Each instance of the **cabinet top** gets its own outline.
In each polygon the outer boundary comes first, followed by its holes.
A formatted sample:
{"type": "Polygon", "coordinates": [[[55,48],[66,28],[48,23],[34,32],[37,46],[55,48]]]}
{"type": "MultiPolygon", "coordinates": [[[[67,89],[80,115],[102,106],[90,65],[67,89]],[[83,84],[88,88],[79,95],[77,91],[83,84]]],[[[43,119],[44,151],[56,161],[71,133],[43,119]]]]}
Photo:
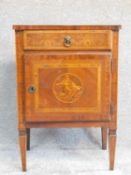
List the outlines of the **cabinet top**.
{"type": "Polygon", "coordinates": [[[13,25],[13,29],[17,31],[26,30],[117,30],[121,29],[121,25],[13,25]]]}

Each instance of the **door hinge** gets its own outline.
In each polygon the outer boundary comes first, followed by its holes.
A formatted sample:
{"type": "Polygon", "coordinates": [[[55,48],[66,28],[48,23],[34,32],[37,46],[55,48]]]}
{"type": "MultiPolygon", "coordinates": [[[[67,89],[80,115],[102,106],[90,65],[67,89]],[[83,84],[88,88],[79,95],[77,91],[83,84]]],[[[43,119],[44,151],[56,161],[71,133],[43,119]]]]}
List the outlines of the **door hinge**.
{"type": "Polygon", "coordinates": [[[113,105],[114,104],[110,103],[110,114],[113,114],[113,105]]]}

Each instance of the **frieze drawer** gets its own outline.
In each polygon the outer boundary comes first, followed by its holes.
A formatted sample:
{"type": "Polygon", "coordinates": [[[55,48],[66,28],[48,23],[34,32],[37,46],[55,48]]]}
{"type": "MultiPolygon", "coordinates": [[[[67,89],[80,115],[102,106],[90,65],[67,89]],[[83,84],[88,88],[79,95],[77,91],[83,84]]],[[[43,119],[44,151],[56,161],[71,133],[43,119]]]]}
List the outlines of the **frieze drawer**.
{"type": "Polygon", "coordinates": [[[27,50],[111,50],[112,46],[112,41],[111,43],[112,35],[112,31],[104,30],[82,30],[84,31],[76,30],[69,30],[67,31],[63,30],[55,31],[57,30],[42,31],[44,30],[32,31],[29,30],[24,32],[24,49],[27,50]]]}

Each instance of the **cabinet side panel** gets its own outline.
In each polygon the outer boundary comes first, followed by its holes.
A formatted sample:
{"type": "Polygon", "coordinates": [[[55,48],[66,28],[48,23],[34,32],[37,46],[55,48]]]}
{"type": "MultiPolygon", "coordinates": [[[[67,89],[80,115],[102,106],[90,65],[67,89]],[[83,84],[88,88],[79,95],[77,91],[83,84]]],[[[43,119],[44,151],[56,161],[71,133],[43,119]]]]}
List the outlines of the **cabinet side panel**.
{"type": "Polygon", "coordinates": [[[113,107],[112,120],[113,124],[112,122],[113,129],[115,125],[115,129],[117,126],[117,97],[118,89],[117,91],[118,87],[118,47],[119,37],[119,33],[118,31],[114,31],[113,34],[113,50],[112,55],[113,53],[113,57],[112,64],[113,62],[112,71],[112,103],[113,107]]]}
{"type": "Polygon", "coordinates": [[[16,73],[17,87],[17,103],[18,115],[17,113],[18,117],[18,128],[23,129],[24,129],[24,120],[25,122],[24,117],[24,72],[23,55],[23,32],[21,31],[17,32],[16,30],[16,71],[17,69],[16,73]]]}

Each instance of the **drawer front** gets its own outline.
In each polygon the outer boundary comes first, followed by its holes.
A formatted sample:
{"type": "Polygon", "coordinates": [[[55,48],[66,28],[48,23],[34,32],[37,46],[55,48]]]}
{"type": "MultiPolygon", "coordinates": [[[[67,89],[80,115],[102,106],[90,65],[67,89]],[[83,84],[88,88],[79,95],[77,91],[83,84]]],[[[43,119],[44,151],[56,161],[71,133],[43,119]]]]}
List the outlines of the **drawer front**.
{"type": "Polygon", "coordinates": [[[55,53],[55,54],[46,53],[42,55],[27,53],[29,54],[24,55],[25,63],[25,115],[27,121],[76,121],[110,121],[110,101],[111,91],[110,87],[111,79],[111,58],[107,55],[97,55],[65,53],[63,55],[55,53]]]}
{"type": "Polygon", "coordinates": [[[60,31],[52,30],[45,31],[41,30],[37,30],[39,31],[24,31],[24,49],[27,50],[111,50],[112,46],[112,31],[106,30],[58,30],[60,31]]]}

